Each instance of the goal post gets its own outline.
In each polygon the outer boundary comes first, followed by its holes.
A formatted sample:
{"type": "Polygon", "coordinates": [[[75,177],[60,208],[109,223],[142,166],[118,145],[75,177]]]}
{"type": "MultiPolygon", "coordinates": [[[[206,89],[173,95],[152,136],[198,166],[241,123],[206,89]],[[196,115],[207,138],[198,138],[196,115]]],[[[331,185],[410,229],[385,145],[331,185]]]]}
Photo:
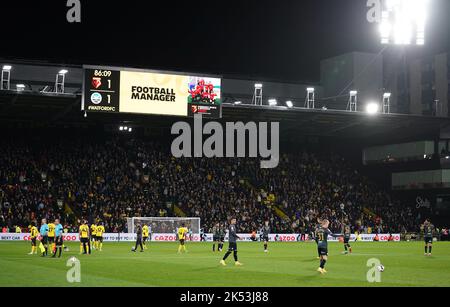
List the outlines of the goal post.
{"type": "Polygon", "coordinates": [[[138,221],[141,225],[146,224],[148,225],[152,234],[175,234],[178,228],[182,226],[183,223],[193,235],[200,235],[200,217],[133,217],[131,218],[127,218],[128,233],[135,233],[135,226],[138,221]]]}

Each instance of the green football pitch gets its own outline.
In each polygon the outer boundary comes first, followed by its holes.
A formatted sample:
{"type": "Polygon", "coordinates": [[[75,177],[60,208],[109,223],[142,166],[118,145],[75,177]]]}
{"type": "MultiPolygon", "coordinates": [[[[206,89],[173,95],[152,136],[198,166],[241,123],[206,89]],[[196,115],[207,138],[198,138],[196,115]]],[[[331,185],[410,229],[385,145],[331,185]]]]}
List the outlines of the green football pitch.
{"type": "Polygon", "coordinates": [[[450,286],[450,243],[440,242],[434,244],[433,257],[424,257],[423,242],[382,243],[353,243],[353,255],[342,255],[343,244],[329,243],[329,260],[326,267],[328,274],[322,275],[317,272],[318,264],[316,247],[315,243],[270,243],[268,254],[263,253],[262,243],[239,243],[239,260],[245,265],[236,268],[232,254],[227,260],[227,267],[222,267],[219,262],[224,253],[212,252],[211,243],[188,243],[188,254],[177,254],[177,243],[149,243],[149,249],[144,252],[131,252],[132,243],[105,243],[102,252],[95,251],[90,255],[79,255],[79,245],[75,243],[68,243],[69,251],[64,253],[61,259],[26,254],[30,251],[30,244],[26,242],[0,242],[0,286],[190,286],[245,286],[286,286],[290,287],[313,286],[450,286]],[[385,267],[380,283],[369,283],[366,276],[369,269],[367,263],[370,258],[378,258],[385,267]],[[68,283],[66,276],[68,271],[67,260],[74,255],[80,261],[81,283],[68,283]]]}

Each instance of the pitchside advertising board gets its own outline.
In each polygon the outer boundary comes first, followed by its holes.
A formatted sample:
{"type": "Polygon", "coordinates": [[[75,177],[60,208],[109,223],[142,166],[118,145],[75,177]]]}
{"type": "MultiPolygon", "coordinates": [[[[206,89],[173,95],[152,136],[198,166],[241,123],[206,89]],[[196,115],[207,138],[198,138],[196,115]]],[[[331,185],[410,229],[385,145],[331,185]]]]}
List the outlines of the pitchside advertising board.
{"type": "MultiPolygon", "coordinates": [[[[105,233],[103,237],[103,242],[131,242],[136,240],[136,235],[128,233],[105,233]]],[[[296,234],[271,234],[268,240],[275,242],[296,242],[301,241],[300,235],[296,234]]],[[[0,233],[0,241],[29,241],[31,236],[27,233],[0,233]]],[[[152,234],[151,241],[162,242],[174,242],[178,240],[176,234],[162,233],[160,234],[152,234]]],[[[76,233],[68,233],[63,235],[63,239],[67,242],[74,241],[79,241],[79,235],[76,233]]],[[[361,242],[373,242],[376,234],[362,234],[357,240],[361,242]]],[[[251,234],[238,234],[242,240],[239,242],[252,242],[251,234]]],[[[390,236],[389,234],[379,234],[379,242],[387,242],[390,236]]],[[[199,242],[200,241],[200,235],[196,234],[189,238],[188,241],[199,242]]],[[[205,234],[204,239],[208,242],[213,242],[213,234],[205,234]]],[[[392,234],[393,240],[395,242],[400,242],[400,234],[392,234]]],[[[329,242],[339,242],[338,238],[329,237],[329,242]]],[[[353,234],[350,240],[354,241],[357,237],[353,234]]],[[[303,240],[309,240],[308,236],[303,240]]]]}
{"type": "Polygon", "coordinates": [[[84,75],[82,109],[87,112],[120,113],[146,114],[176,116],[192,116],[196,114],[200,114],[208,118],[221,118],[221,78],[178,74],[153,71],[136,70],[116,68],[84,66],[84,75]]]}

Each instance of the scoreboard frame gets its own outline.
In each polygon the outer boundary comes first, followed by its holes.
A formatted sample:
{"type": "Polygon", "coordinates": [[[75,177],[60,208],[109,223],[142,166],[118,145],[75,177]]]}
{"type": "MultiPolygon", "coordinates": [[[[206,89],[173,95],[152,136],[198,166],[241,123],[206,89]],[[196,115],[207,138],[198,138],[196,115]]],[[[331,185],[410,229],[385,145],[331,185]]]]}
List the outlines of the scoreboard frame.
{"type": "MultiPolygon", "coordinates": [[[[205,117],[210,118],[222,118],[222,76],[210,74],[205,74],[159,70],[113,66],[91,65],[83,65],[82,68],[83,72],[82,73],[83,77],[82,88],[81,111],[96,113],[113,113],[166,116],[182,116],[191,117],[196,114],[201,114],[205,117]],[[120,111],[120,101],[119,92],[121,85],[121,74],[124,73],[145,73],[162,75],[198,78],[220,79],[220,103],[209,104],[200,102],[198,103],[190,102],[186,102],[188,110],[186,115],[181,115],[140,112],[134,112],[120,111]],[[107,91],[105,90],[99,90],[102,92],[111,92],[111,94],[117,94],[116,98],[117,102],[115,106],[119,110],[107,111],[95,110],[97,111],[88,110],[87,95],[88,91],[92,91],[92,84],[87,84],[87,72],[91,70],[103,72],[110,71],[119,75],[118,76],[115,81],[119,83],[115,85],[116,90],[107,91]]],[[[89,74],[90,80],[93,76],[89,74]]],[[[188,84],[186,84],[186,89],[188,89],[188,84]]]]}

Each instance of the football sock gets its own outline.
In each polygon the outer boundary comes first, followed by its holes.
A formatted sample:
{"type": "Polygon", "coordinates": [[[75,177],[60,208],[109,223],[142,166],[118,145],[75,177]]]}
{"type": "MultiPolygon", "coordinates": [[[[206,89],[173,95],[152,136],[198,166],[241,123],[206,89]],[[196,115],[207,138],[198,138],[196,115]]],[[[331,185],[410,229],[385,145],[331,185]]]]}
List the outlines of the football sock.
{"type": "Polygon", "coordinates": [[[215,245],[214,243],[212,249],[214,253],[215,250],[215,245]]]}
{"type": "Polygon", "coordinates": [[[432,251],[432,247],[430,245],[429,250],[430,255],[432,251]]]}
{"type": "Polygon", "coordinates": [[[326,262],[327,261],[322,259],[320,262],[320,268],[322,268],[322,270],[325,266],[326,262]]]}
{"type": "Polygon", "coordinates": [[[344,246],[345,251],[347,251],[347,248],[348,250],[346,243],[344,246]]]}
{"type": "Polygon", "coordinates": [[[104,243],[100,242],[99,245],[100,250],[102,250],[102,246],[103,244],[104,243]]]}
{"type": "Polygon", "coordinates": [[[425,253],[427,253],[427,246],[425,246],[425,253]]]}
{"type": "Polygon", "coordinates": [[[84,248],[84,244],[80,244],[80,255],[82,253],[84,248]]]}
{"type": "Polygon", "coordinates": [[[234,257],[234,259],[237,263],[238,260],[237,251],[234,251],[233,255],[234,257]]]}
{"type": "Polygon", "coordinates": [[[59,253],[58,257],[61,257],[62,251],[62,247],[57,248],[59,249],[59,253]]]}
{"type": "Polygon", "coordinates": [[[181,251],[182,247],[183,246],[179,245],[178,250],[179,254],[181,251]]]}
{"type": "Polygon", "coordinates": [[[267,246],[269,245],[265,244],[264,245],[264,250],[267,250],[267,246]]]}

